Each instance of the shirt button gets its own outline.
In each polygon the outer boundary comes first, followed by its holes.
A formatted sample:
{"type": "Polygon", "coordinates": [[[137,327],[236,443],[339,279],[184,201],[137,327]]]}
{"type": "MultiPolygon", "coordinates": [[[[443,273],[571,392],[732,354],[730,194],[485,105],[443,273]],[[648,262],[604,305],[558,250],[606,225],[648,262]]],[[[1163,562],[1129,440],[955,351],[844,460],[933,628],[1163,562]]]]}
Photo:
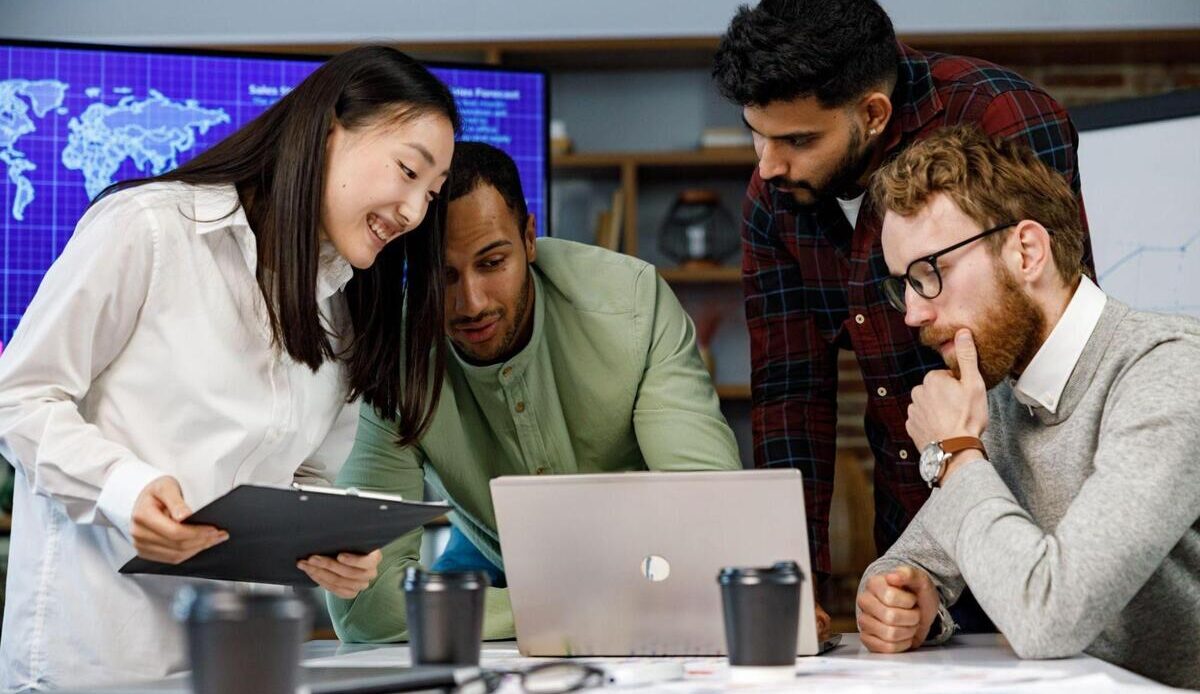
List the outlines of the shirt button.
{"type": "Polygon", "coordinates": [[[908,458],[908,453],[906,449],[902,449],[899,451],[899,455],[900,459],[905,460],[908,458]]]}
{"type": "Polygon", "coordinates": [[[856,323],[861,325],[865,323],[865,316],[862,314],[856,314],[855,319],[856,323]]]}
{"type": "Polygon", "coordinates": [[[879,387],[876,392],[879,397],[886,397],[887,393],[887,389],[883,387],[879,387]]]}
{"type": "Polygon", "coordinates": [[[512,367],[505,367],[502,371],[502,376],[506,378],[510,376],[512,371],[512,367]]]}
{"type": "Polygon", "coordinates": [[[515,411],[518,413],[523,413],[525,410],[525,403],[522,401],[518,401],[515,406],[515,411]]]}

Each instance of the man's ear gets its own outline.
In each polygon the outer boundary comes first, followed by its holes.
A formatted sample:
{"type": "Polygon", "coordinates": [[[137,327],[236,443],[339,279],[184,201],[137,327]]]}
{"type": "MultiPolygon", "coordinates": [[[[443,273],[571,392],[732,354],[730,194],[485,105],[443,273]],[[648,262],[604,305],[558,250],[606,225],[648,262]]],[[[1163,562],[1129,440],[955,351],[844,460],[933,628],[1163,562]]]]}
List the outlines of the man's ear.
{"type": "Polygon", "coordinates": [[[862,125],[865,136],[869,140],[882,134],[886,128],[893,111],[893,107],[889,96],[882,91],[876,90],[868,93],[860,100],[858,107],[858,116],[862,125]]]}
{"type": "Polygon", "coordinates": [[[1031,220],[1023,220],[1015,227],[1012,237],[1018,262],[1017,275],[1027,283],[1035,284],[1058,274],[1053,260],[1052,247],[1049,231],[1038,222],[1031,220]]]}
{"type": "Polygon", "coordinates": [[[530,213],[528,216],[526,225],[522,235],[522,238],[526,253],[528,262],[535,262],[537,252],[536,241],[536,223],[534,214],[530,213]]]}

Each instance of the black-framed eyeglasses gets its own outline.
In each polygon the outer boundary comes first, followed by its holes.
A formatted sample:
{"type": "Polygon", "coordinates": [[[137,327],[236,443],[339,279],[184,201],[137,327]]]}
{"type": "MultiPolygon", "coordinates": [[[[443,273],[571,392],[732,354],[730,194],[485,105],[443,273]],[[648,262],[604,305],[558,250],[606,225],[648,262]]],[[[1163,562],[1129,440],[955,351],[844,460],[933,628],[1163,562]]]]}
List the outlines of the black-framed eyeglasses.
{"type": "Polygon", "coordinates": [[[904,276],[886,276],[881,282],[882,292],[892,307],[902,313],[906,312],[905,295],[905,283],[911,286],[918,295],[927,299],[935,299],[942,292],[942,278],[937,259],[948,253],[1000,231],[1018,225],[1018,221],[1010,221],[988,229],[934,253],[916,259],[909,263],[904,276]]]}
{"type": "Polygon", "coordinates": [[[495,692],[507,676],[518,677],[521,689],[529,694],[563,694],[603,684],[605,675],[602,669],[589,664],[575,661],[555,661],[536,665],[526,669],[514,670],[492,669],[481,670],[478,678],[461,683],[459,691],[465,692],[476,691],[470,685],[482,683],[487,692],[495,692]]]}

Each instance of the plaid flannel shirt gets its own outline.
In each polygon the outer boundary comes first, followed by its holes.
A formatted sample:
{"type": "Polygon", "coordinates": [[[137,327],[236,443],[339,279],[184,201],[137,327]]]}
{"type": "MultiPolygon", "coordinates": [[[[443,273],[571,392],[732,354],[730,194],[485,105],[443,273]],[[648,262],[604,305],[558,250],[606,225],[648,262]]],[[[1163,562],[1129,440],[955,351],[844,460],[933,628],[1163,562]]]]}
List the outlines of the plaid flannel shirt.
{"type": "MultiPolygon", "coordinates": [[[[875,459],[875,541],[880,554],[890,548],[930,493],[918,470],[919,451],[907,437],[905,426],[911,388],[920,384],[928,371],[945,367],[938,353],[920,345],[915,331],[905,325],[903,315],[888,306],[878,284],[888,274],[880,242],[881,214],[867,195],[853,230],[835,199],[803,206],[763,181],[756,169],[748,187],[743,208],[743,278],[752,355],[753,431],[757,467],[795,467],[804,475],[810,547],[818,586],[823,587],[831,570],[828,534],[836,448],[837,351],[852,348],[863,373],[868,397],[864,428],[875,459]]],[[[1009,70],[978,59],[916,51],[900,44],[901,60],[893,101],[894,115],[883,136],[891,154],[947,125],[974,123],[989,134],[1027,142],[1042,160],[1064,174],[1078,197],[1077,134],[1064,108],[1036,86],[1009,70]]],[[[1091,273],[1091,243],[1085,238],[1085,265],[1091,273]]]]}

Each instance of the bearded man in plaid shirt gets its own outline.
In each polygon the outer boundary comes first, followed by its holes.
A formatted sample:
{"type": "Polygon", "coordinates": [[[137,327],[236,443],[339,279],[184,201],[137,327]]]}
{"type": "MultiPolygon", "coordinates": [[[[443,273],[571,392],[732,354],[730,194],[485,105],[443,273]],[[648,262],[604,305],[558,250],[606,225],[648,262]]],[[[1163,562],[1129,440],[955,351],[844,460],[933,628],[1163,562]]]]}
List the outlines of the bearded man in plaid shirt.
{"type": "MultiPolygon", "coordinates": [[[[1023,142],[1065,177],[1078,197],[1077,134],[1064,108],[1039,88],[1012,71],[978,59],[917,51],[897,42],[890,19],[874,0],[763,0],[755,7],[741,6],[720,42],[712,75],[724,96],[742,107],[744,122],[751,131],[760,162],[748,185],[743,210],[743,277],[746,311],[751,338],[754,448],[757,467],[793,467],[802,470],[818,602],[830,573],[829,524],[836,451],[837,352],[843,348],[855,352],[867,387],[866,434],[875,457],[875,541],[880,554],[893,544],[930,492],[918,471],[919,449],[904,430],[911,389],[920,384],[928,371],[946,366],[938,354],[922,346],[900,314],[889,309],[879,284],[888,274],[880,243],[881,211],[863,193],[873,171],[900,151],[941,127],[969,122],[991,135],[1023,142]]],[[[967,631],[994,631],[972,597],[964,595],[954,610],[955,621],[967,631]]],[[[1084,271],[1094,277],[1083,200],[1084,271]]],[[[828,628],[829,616],[818,612],[823,631],[828,628]]]]}

